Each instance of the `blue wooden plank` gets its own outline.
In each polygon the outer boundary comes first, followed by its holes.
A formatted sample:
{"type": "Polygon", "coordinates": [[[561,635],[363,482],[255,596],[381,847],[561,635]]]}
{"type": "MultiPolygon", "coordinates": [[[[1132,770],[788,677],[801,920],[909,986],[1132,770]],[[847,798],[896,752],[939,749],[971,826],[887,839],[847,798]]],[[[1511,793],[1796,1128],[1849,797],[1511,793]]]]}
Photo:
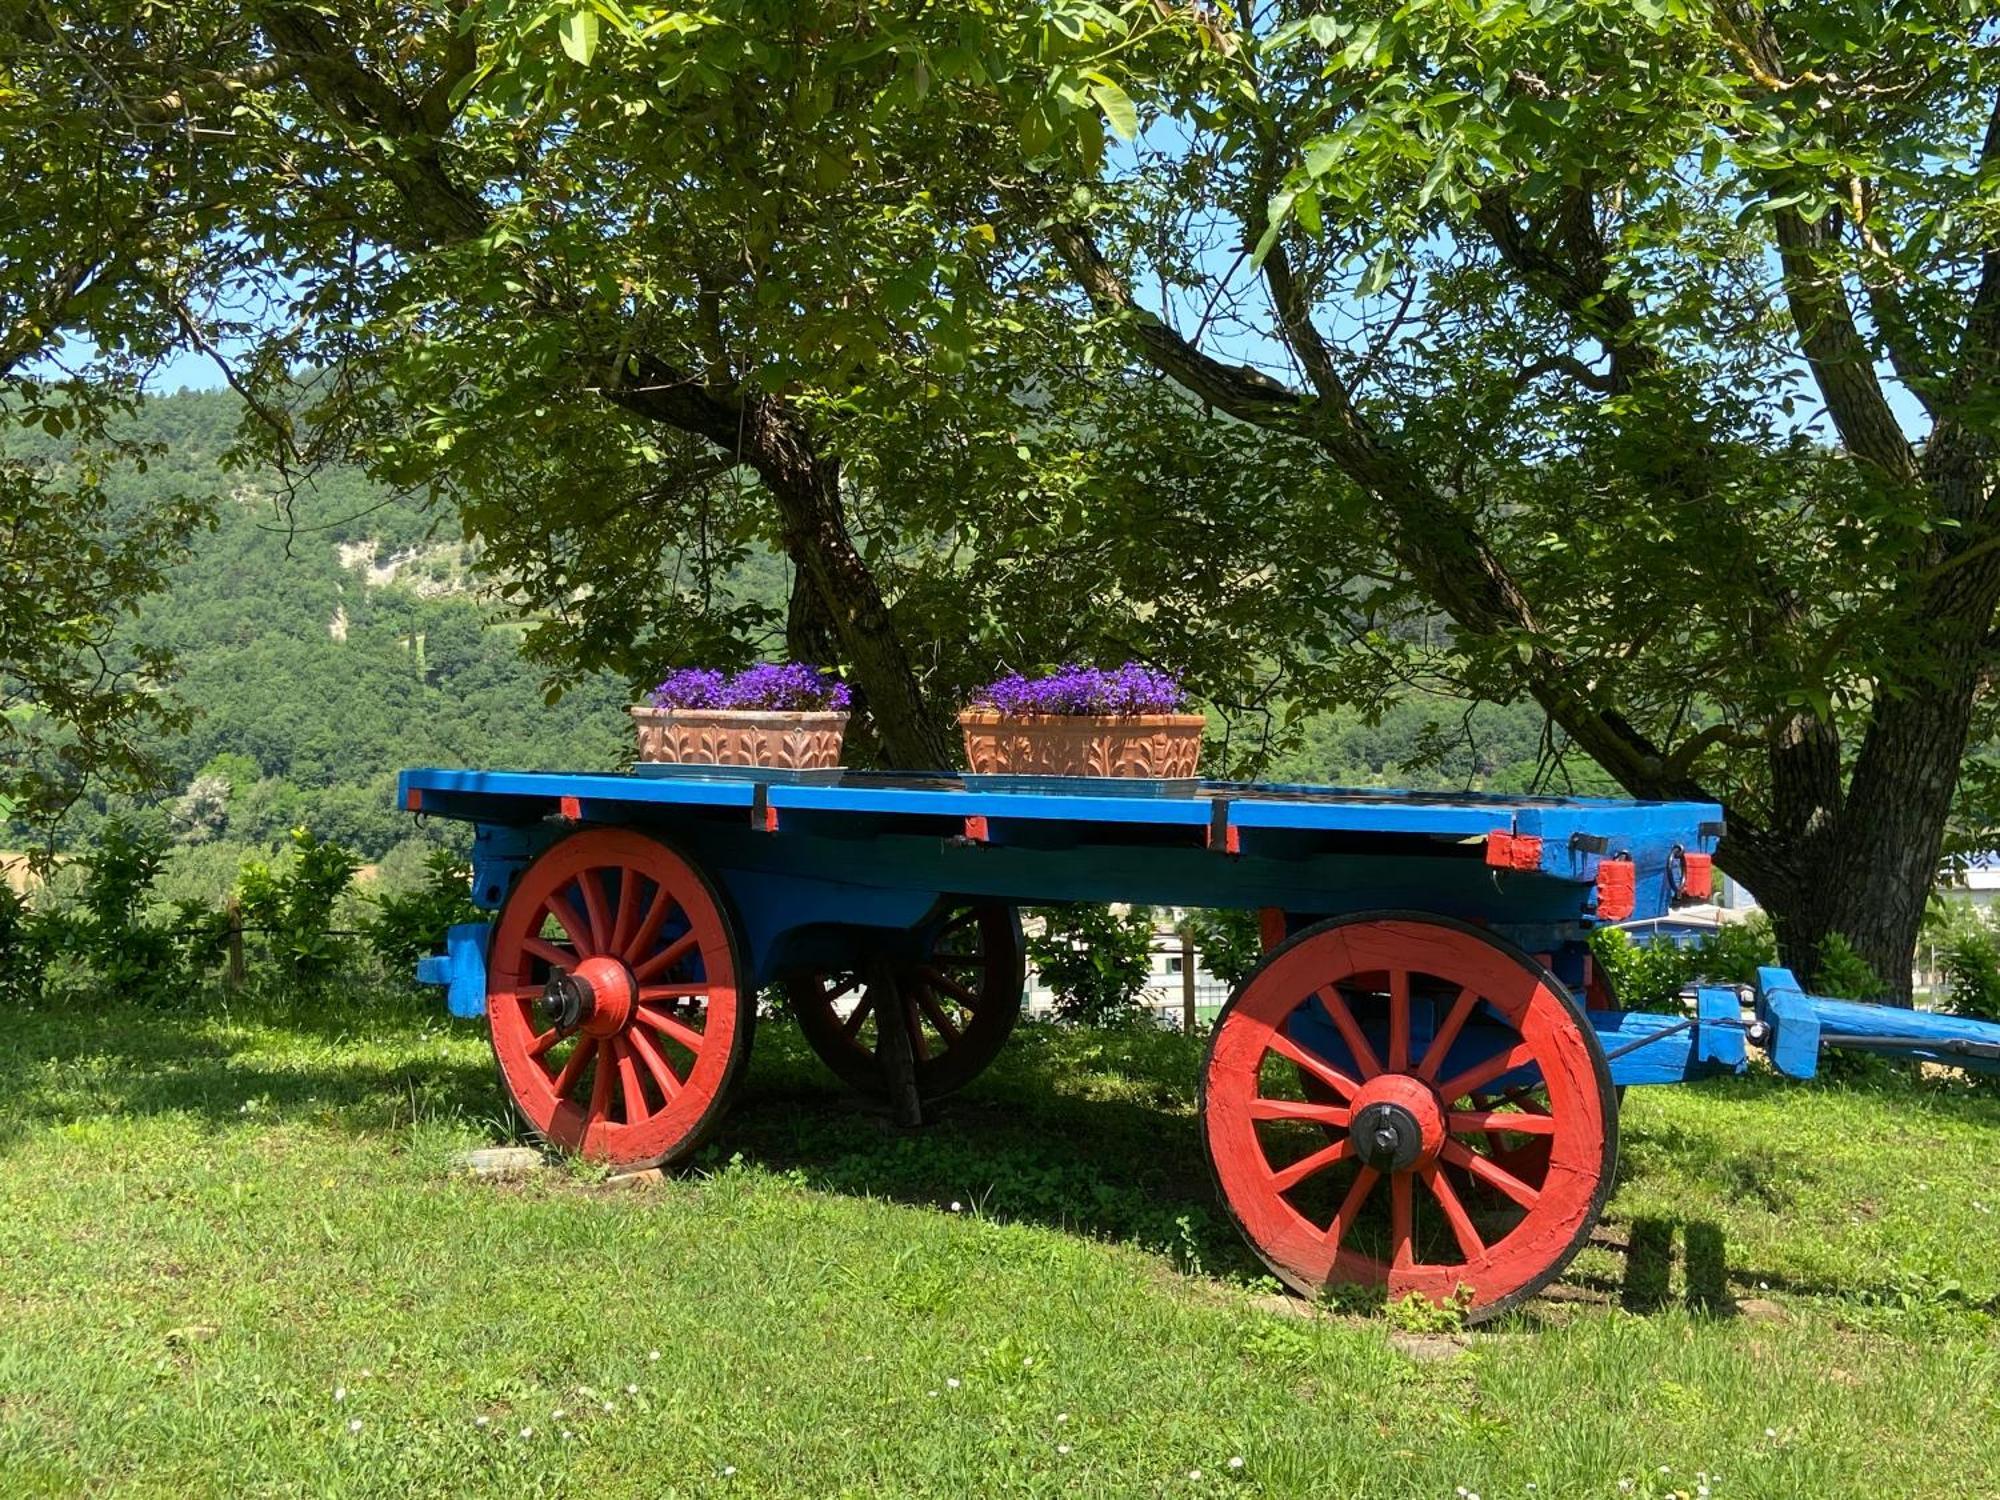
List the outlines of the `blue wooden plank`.
{"type": "MultiPolygon", "coordinates": [[[[1663,857],[1673,842],[1694,847],[1700,823],[1720,818],[1709,804],[1624,802],[1607,799],[1440,798],[1400,792],[1204,783],[1194,796],[1122,796],[1097,793],[1083,777],[1076,791],[966,789],[950,778],[848,778],[837,784],[770,784],[767,791],[770,806],[816,812],[1196,827],[1208,824],[1216,796],[1229,801],[1229,821],[1237,828],[1411,834],[1460,839],[1480,838],[1496,830],[1520,831],[1544,838],[1544,873],[1571,879],[1589,879],[1592,872],[1576,867],[1567,843],[1570,832],[1589,831],[1663,857]]],[[[399,802],[412,791],[451,794],[454,798],[552,801],[567,796],[615,807],[749,807],[756,778],[708,778],[425,769],[404,772],[399,779],[399,802]]]]}

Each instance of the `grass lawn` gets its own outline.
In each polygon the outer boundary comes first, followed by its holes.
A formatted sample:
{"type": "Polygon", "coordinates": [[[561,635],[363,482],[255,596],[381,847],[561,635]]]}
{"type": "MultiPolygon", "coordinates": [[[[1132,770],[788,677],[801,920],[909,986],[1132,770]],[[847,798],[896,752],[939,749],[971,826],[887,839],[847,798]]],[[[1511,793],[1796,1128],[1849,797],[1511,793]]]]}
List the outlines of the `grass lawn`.
{"type": "Polygon", "coordinates": [[[748,1087],[698,1171],[650,1188],[621,1188],[569,1167],[493,1182],[454,1170],[456,1153],[509,1138],[482,1032],[436,1014],[433,997],[391,996],[350,1009],[242,998],[199,1014],[14,1012],[0,1039],[0,1494],[969,1495],[973,1494],[1427,1496],[1698,1495],[1715,1496],[2000,1494],[2000,1098],[1904,1084],[1812,1087],[1755,1079],[1632,1093],[1625,1109],[1622,1181],[1598,1241],[1530,1312],[1464,1337],[1416,1337],[1385,1316],[1303,1315],[1267,1282],[1215,1210],[1191,1116],[1196,1046],[1180,1038],[1023,1030],[1000,1065],[936,1126],[901,1135],[848,1103],[780,1021],[763,1026],[748,1087]]]}

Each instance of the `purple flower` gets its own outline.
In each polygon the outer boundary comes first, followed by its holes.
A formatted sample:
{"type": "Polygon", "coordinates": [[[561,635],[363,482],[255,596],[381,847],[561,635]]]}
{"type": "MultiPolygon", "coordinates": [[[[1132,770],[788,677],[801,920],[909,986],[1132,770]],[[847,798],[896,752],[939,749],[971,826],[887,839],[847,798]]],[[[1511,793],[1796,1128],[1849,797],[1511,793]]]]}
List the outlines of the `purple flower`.
{"type": "Polygon", "coordinates": [[[816,666],[796,663],[788,664],[758,664],[732,677],[722,695],[721,706],[752,710],[777,711],[844,711],[850,707],[850,694],[846,685],[816,666]]]}
{"type": "Polygon", "coordinates": [[[1030,678],[1015,672],[997,680],[975,694],[974,703],[1013,717],[1044,715],[1128,716],[1177,712],[1183,708],[1187,697],[1176,675],[1129,661],[1111,672],[1069,663],[1046,677],[1030,678]]]}
{"type": "Polygon", "coordinates": [[[654,706],[661,709],[700,709],[720,706],[727,681],[722,672],[710,669],[690,668],[672,672],[652,691],[651,698],[654,706]]]}
{"type": "Polygon", "coordinates": [[[729,708],[762,711],[847,711],[852,698],[846,685],[822,669],[804,664],[760,664],[729,677],[713,669],[685,669],[670,673],[650,695],[654,706],[664,709],[712,709],[729,708]]]}

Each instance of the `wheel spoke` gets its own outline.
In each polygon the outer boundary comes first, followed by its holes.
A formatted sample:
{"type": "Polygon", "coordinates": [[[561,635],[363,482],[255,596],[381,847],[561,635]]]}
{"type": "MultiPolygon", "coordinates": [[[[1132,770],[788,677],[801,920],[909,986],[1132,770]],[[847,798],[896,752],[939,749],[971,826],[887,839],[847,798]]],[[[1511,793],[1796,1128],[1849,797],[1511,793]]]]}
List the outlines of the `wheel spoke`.
{"type": "Polygon", "coordinates": [[[1418,1173],[1440,1206],[1467,1262],[1475,1261],[1485,1256],[1487,1248],[1453,1186],[1433,1162],[1425,1165],[1418,1173]]]}
{"type": "Polygon", "coordinates": [[[633,975],[636,981],[642,982],[664,971],[685,957],[695,949],[698,940],[696,934],[691,930],[633,968],[633,975]]]}
{"type": "Polygon", "coordinates": [[[928,986],[918,985],[914,991],[917,1002],[947,1046],[957,1041],[961,1034],[959,1027],[954,1023],[937,1002],[928,986]]]}
{"type": "Polygon", "coordinates": [[[906,991],[901,994],[901,1006],[905,1028],[909,1036],[913,1054],[918,1061],[929,1061],[931,1051],[928,1040],[923,1031],[918,1007],[913,996],[906,991]]]}
{"type": "Polygon", "coordinates": [[[857,1038],[864,1020],[874,1007],[874,991],[870,989],[865,991],[853,1010],[842,1024],[842,1035],[850,1041],[857,1038]]]}
{"type": "Polygon", "coordinates": [[[635,1011],[638,1019],[689,1050],[698,1054],[704,1045],[704,1035],[690,1027],[669,1012],[660,1010],[642,1002],[635,1011]]]}
{"type": "Polygon", "coordinates": [[[655,942],[667,919],[677,907],[667,887],[658,885],[643,922],[622,951],[621,957],[629,964],[634,963],[655,942]]]}
{"type": "Polygon", "coordinates": [[[1535,1061],[1535,1052],[1525,1041],[1506,1049],[1438,1086],[1439,1094],[1447,1103],[1480,1089],[1500,1076],[1535,1061]]]}
{"type": "Polygon", "coordinates": [[[601,1039],[596,1044],[596,1061],[588,1108],[588,1112],[592,1120],[601,1122],[607,1119],[613,1065],[609,1040],[601,1039]]]}
{"type": "Polygon", "coordinates": [[[1490,1159],[1474,1152],[1456,1140],[1447,1138],[1439,1154],[1445,1159],[1464,1168],[1524,1208],[1532,1209],[1541,1197],[1539,1191],[1490,1159]]]}
{"type": "Polygon", "coordinates": [[[596,952],[609,952],[610,925],[600,874],[597,870],[585,870],[578,875],[578,882],[585,904],[585,914],[590,930],[590,939],[596,952]]]}
{"type": "Polygon", "coordinates": [[[1316,998],[1345,1041],[1364,1080],[1382,1072],[1382,1067],[1371,1045],[1361,1030],[1347,1002],[1331,985],[1320,988],[1316,998]]]}
{"type": "Polygon", "coordinates": [[[530,1043],[527,1055],[531,1058],[539,1059],[571,1032],[559,1027],[536,1035],[530,1043]]]}
{"type": "Polygon", "coordinates": [[[646,1103],[631,1048],[621,1037],[613,1045],[625,1113],[625,1124],[636,1124],[648,1117],[652,1112],[646,1103]]]}
{"type": "Polygon", "coordinates": [[[857,974],[849,974],[837,985],[829,985],[829,981],[822,981],[822,1000],[829,1006],[857,988],[861,982],[861,976],[857,974]]]}
{"type": "Polygon", "coordinates": [[[709,988],[706,984],[684,983],[678,984],[644,985],[638,986],[637,999],[642,1002],[687,999],[709,994],[709,988]]]}
{"type": "MultiPolygon", "coordinates": [[[[632,1048],[660,1088],[664,1102],[671,1103],[681,1090],[682,1082],[643,1030],[634,1027],[626,1034],[632,1048]]],[[[642,1009],[640,1013],[642,1019],[653,1025],[659,1025],[658,1015],[650,1015],[642,1009]]]]}
{"type": "Polygon", "coordinates": [[[1269,1048],[1310,1073],[1345,1099],[1351,1099],[1360,1086],[1358,1082],[1315,1055],[1307,1051],[1281,1032],[1273,1031],[1267,1039],[1269,1048]]]}
{"type": "Polygon", "coordinates": [[[981,998],[975,990],[927,965],[919,970],[921,978],[936,988],[950,995],[969,1010],[977,1010],[981,998]]]}
{"type": "Polygon", "coordinates": [[[1351,1150],[1350,1140],[1343,1138],[1324,1147],[1272,1174],[1272,1185],[1275,1191],[1282,1193],[1288,1191],[1309,1177],[1347,1158],[1351,1150]]]}
{"type": "Polygon", "coordinates": [[[1345,1127],[1350,1123],[1351,1111],[1347,1106],[1292,1100],[1257,1098],[1249,1105],[1249,1117],[1254,1120],[1296,1120],[1337,1127],[1345,1127]]]}
{"type": "Polygon", "coordinates": [[[1412,1264],[1414,1255],[1413,1234],[1413,1173],[1397,1172],[1390,1176],[1391,1200],[1391,1264],[1397,1268],[1406,1268],[1412,1264]]]}
{"type": "Polygon", "coordinates": [[[1423,1057],[1414,1071],[1416,1076],[1426,1081],[1431,1081],[1457,1039],[1479,998],[1470,986],[1462,988],[1448,1015],[1433,1038],[1423,1057]]]}
{"type": "Polygon", "coordinates": [[[1342,1239],[1351,1228],[1380,1176],[1372,1167],[1362,1166],[1325,1232],[1324,1241],[1330,1251],[1337,1255],[1342,1239]]]}
{"type": "Polygon", "coordinates": [[[1556,1133],[1556,1121],[1552,1116],[1542,1113],[1476,1109],[1465,1111],[1450,1111],[1447,1116],[1447,1130],[1454,1134],[1479,1133],[1510,1133],[1551,1136],[1556,1133]]]}
{"type": "Polygon", "coordinates": [[[1410,973],[1406,970],[1392,970],[1389,977],[1388,1053],[1387,1067],[1390,1072],[1406,1073],[1409,1065],[1410,1019],[1410,973]]]}
{"type": "Polygon", "coordinates": [[[543,959],[554,968],[565,971],[572,970],[581,960],[576,952],[551,943],[537,936],[523,938],[522,946],[525,951],[543,959]]]}
{"type": "Polygon", "coordinates": [[[621,870],[616,914],[607,952],[623,957],[641,918],[642,908],[639,898],[639,872],[628,867],[621,870]]]}
{"type": "Polygon", "coordinates": [[[566,1100],[570,1090],[576,1085],[594,1049],[586,1040],[580,1040],[569,1056],[553,1081],[554,1095],[559,1102],[566,1100]]]}
{"type": "Polygon", "coordinates": [[[562,927],[570,943],[582,957],[588,958],[597,951],[588,927],[578,915],[572,905],[561,894],[550,894],[545,903],[546,908],[562,927]]]}

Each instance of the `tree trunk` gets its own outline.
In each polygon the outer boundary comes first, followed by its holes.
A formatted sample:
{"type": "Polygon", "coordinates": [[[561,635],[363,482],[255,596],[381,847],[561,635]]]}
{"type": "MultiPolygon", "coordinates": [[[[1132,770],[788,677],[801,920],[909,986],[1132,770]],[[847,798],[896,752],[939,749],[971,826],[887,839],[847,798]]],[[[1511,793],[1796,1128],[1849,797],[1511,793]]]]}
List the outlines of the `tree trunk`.
{"type": "Polygon", "coordinates": [[[782,400],[734,388],[715,389],[644,352],[627,352],[609,367],[593,366],[591,378],[615,405],[706,439],[757,473],[778,512],[781,544],[797,572],[786,625],[788,648],[824,658],[829,640],[852,668],[852,684],[885,760],[908,769],[947,768],[955,762],[954,746],[926,698],[878,585],[846,529],[838,459],[822,455],[805,423],[782,400]]]}
{"type": "Polygon", "coordinates": [[[788,622],[788,644],[815,648],[827,628],[849,663],[884,759],[909,769],[947,768],[955,762],[952,745],[925,697],[879,587],[847,531],[840,497],[838,460],[820,456],[792,416],[765,398],[746,398],[742,416],[741,455],[758,473],[778,505],[783,545],[799,574],[788,622]],[[798,586],[809,588],[819,608],[808,607],[798,599],[798,586]]]}

